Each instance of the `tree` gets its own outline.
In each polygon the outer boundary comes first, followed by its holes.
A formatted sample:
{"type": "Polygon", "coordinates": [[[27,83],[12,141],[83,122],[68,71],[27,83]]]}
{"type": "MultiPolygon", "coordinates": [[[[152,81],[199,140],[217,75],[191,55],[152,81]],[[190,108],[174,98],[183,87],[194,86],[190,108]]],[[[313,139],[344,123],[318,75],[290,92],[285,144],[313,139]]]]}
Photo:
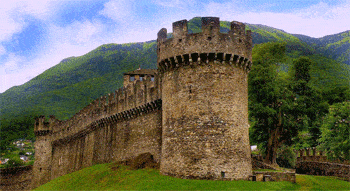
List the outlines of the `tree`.
{"type": "Polygon", "coordinates": [[[248,82],[249,86],[249,100],[250,120],[253,121],[252,132],[251,138],[258,143],[263,150],[265,157],[265,162],[271,164],[276,164],[277,150],[283,143],[290,144],[293,136],[296,136],[298,126],[294,119],[293,111],[292,110],[295,97],[290,88],[290,81],[287,76],[279,75],[278,70],[278,63],[284,62],[285,56],[285,43],[278,43],[267,43],[255,46],[253,50],[253,60],[254,64],[250,73],[248,82]]]}
{"type": "Polygon", "coordinates": [[[319,126],[319,122],[322,117],[328,112],[328,106],[327,102],[323,97],[321,91],[313,87],[309,83],[311,79],[310,70],[310,66],[315,63],[307,57],[303,56],[298,58],[293,61],[293,66],[291,72],[292,80],[291,84],[291,88],[295,95],[296,96],[295,101],[293,108],[293,114],[296,121],[301,127],[298,129],[307,129],[310,135],[309,139],[307,144],[312,147],[317,145],[316,141],[320,135],[319,126]]]}
{"type": "Polygon", "coordinates": [[[350,160],[350,101],[346,101],[341,103],[337,103],[331,106],[329,112],[325,118],[323,123],[321,127],[321,136],[318,141],[320,144],[320,148],[325,149],[329,154],[330,152],[334,153],[334,156],[328,156],[330,157],[334,157],[337,159],[345,160],[350,160]]]}

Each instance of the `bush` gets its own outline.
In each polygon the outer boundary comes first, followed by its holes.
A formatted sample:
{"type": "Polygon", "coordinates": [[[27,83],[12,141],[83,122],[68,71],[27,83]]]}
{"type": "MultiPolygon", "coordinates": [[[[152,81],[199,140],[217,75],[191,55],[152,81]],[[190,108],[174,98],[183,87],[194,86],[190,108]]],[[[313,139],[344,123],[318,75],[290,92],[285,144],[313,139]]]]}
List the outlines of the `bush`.
{"type": "Polygon", "coordinates": [[[17,157],[13,157],[12,159],[11,157],[5,165],[5,168],[9,168],[13,167],[22,166],[24,165],[24,163],[21,159],[17,157]]]}
{"type": "Polygon", "coordinates": [[[296,156],[295,152],[294,152],[292,147],[283,147],[279,150],[278,155],[276,160],[277,164],[281,167],[288,168],[294,168],[295,166],[296,160],[296,156]]]}

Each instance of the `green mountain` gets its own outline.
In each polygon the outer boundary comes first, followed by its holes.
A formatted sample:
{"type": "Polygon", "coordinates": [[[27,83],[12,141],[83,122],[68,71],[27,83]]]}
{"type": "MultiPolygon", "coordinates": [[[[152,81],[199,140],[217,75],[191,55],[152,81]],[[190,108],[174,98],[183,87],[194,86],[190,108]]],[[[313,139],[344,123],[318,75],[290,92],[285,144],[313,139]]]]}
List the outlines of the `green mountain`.
{"type": "MultiPolygon", "coordinates": [[[[59,119],[67,119],[71,117],[82,108],[98,97],[102,96],[114,91],[122,86],[123,74],[125,72],[137,69],[141,65],[142,68],[156,68],[156,41],[148,41],[150,42],[122,44],[105,44],[82,56],[63,59],[60,63],[44,72],[23,85],[13,87],[0,95],[0,122],[1,127],[0,138],[1,144],[17,138],[33,138],[33,117],[40,115],[54,115],[59,119]]],[[[321,88],[327,88],[337,86],[350,86],[350,64],[346,65],[349,61],[349,52],[350,50],[349,31],[339,34],[325,37],[318,39],[300,35],[295,35],[289,34],[281,30],[262,25],[255,25],[247,24],[246,28],[252,30],[253,34],[253,43],[258,44],[273,41],[283,41],[287,43],[287,50],[289,58],[281,67],[282,70],[288,70],[293,58],[301,56],[308,56],[317,63],[312,67],[313,84],[321,88]],[[340,47],[339,52],[335,51],[335,47],[340,47]]],[[[194,33],[201,31],[201,18],[197,17],[190,20],[188,24],[189,32],[194,33]]],[[[221,32],[228,32],[230,27],[230,23],[225,21],[220,22],[221,32]]]]}
{"type": "Polygon", "coordinates": [[[49,69],[23,85],[19,86],[13,87],[0,95],[0,101],[1,140],[28,137],[33,138],[33,131],[34,117],[40,115],[54,115],[60,119],[66,119],[71,117],[82,108],[99,97],[114,91],[122,86],[123,73],[128,71],[137,69],[140,65],[143,68],[156,68],[156,44],[154,40],[153,42],[122,44],[111,44],[103,45],[85,55],[78,57],[73,57],[65,59],[55,66],[49,69]]]}
{"type": "Polygon", "coordinates": [[[350,65],[350,30],[344,32],[332,35],[330,35],[320,38],[314,38],[302,35],[293,35],[296,37],[305,42],[309,45],[314,48],[316,52],[343,63],[350,65]]]}

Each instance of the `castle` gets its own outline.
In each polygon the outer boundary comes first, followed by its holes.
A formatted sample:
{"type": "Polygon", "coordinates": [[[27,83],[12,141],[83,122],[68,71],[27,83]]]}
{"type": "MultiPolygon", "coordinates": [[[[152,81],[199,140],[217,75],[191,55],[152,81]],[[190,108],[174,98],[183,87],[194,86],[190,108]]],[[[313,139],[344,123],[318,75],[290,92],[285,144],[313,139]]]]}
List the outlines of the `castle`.
{"type": "Polygon", "coordinates": [[[126,160],[147,152],[151,153],[156,161],[160,164],[160,173],[183,178],[235,180],[247,179],[252,173],[248,128],[248,75],[252,62],[252,42],[251,31],[245,31],[245,25],[239,22],[231,22],[231,30],[226,34],[220,32],[220,22],[218,17],[202,17],[202,33],[188,34],[187,21],[183,20],[173,23],[173,38],[168,38],[166,29],[161,29],[158,34],[157,43],[157,70],[140,69],[124,74],[124,86],[118,90],[94,101],[77,113],[70,120],[60,121],[51,116],[47,122],[44,116],[37,118],[34,129],[36,137],[35,148],[35,161],[33,169],[32,189],[55,178],[98,163],[126,160]]]}

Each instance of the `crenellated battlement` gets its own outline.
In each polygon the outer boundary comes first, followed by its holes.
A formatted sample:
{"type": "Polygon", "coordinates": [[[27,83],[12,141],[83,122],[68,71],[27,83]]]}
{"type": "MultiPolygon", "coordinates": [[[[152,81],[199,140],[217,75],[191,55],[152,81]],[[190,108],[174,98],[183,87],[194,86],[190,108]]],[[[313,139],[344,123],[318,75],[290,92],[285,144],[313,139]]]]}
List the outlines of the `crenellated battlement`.
{"type": "Polygon", "coordinates": [[[211,60],[215,60],[221,63],[224,61],[227,63],[235,64],[233,61],[246,70],[249,71],[251,65],[252,57],[251,53],[252,47],[252,38],[250,30],[245,31],[245,24],[235,21],[231,22],[231,29],[227,34],[223,33],[220,33],[220,20],[216,17],[202,17],[202,32],[190,34],[188,33],[187,20],[178,21],[173,23],[173,38],[167,39],[167,29],[163,28],[158,32],[158,38],[157,40],[158,48],[157,52],[158,56],[157,62],[161,72],[183,65],[190,64],[194,62],[205,63],[211,60]]]}
{"type": "Polygon", "coordinates": [[[129,120],[137,117],[141,115],[146,114],[153,111],[162,109],[161,108],[161,99],[158,99],[153,101],[131,109],[106,117],[97,120],[86,126],[82,129],[73,133],[67,134],[59,138],[53,139],[52,145],[64,144],[67,141],[72,140],[78,137],[80,137],[89,133],[102,126],[116,123],[129,120]]]}
{"type": "Polygon", "coordinates": [[[34,132],[36,136],[43,136],[51,133],[52,131],[51,125],[54,118],[54,116],[50,116],[50,120],[51,121],[47,122],[46,121],[45,115],[44,117],[43,115],[36,118],[35,117],[34,132]]]}
{"type": "MultiPolygon", "coordinates": [[[[132,83],[126,83],[127,85],[107,95],[101,97],[95,100],[75,114],[72,118],[62,121],[58,120],[53,116],[50,117],[50,122],[45,122],[45,117],[38,118],[36,125],[36,132],[44,133],[43,129],[52,131],[52,140],[63,139],[64,137],[68,137],[81,131],[90,124],[105,118],[128,111],[138,110],[139,107],[146,105],[160,99],[158,84],[158,79],[156,74],[152,73],[155,70],[151,70],[150,74],[138,74],[144,78],[133,79],[132,83]]],[[[123,75],[128,76],[126,79],[130,78],[130,72],[123,75]]]]}
{"type": "Polygon", "coordinates": [[[319,150],[315,147],[311,147],[313,148],[307,148],[298,150],[294,150],[294,151],[296,154],[297,162],[305,161],[320,162],[332,162],[346,164],[350,164],[350,161],[340,160],[330,160],[326,157],[328,156],[332,156],[334,153],[328,151],[328,152],[321,150],[319,150]]]}

